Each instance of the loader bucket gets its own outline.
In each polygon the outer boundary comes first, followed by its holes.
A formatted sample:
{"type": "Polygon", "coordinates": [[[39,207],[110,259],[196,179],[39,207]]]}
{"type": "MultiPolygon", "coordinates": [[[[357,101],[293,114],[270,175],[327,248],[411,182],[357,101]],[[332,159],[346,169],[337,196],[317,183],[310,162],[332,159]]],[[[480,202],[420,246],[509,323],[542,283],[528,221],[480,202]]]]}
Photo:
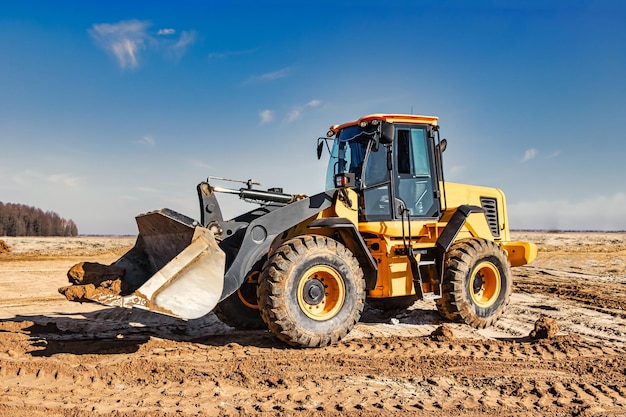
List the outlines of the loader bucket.
{"type": "Polygon", "coordinates": [[[192,219],[168,209],[163,209],[136,217],[139,233],[135,246],[112,265],[125,269],[122,285],[126,292],[120,294],[112,294],[105,291],[93,294],[89,299],[106,305],[125,307],[138,307],[186,319],[195,319],[207,314],[219,303],[222,292],[224,280],[225,254],[219,247],[212,232],[200,226],[192,219]]]}

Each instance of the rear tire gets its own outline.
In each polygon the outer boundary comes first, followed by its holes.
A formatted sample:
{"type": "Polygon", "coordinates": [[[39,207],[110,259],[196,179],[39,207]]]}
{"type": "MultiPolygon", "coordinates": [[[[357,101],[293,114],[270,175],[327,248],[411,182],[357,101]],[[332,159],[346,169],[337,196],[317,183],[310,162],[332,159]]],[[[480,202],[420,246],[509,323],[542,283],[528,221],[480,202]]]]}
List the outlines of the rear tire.
{"type": "Polygon", "coordinates": [[[293,346],[318,347],[330,345],[347,335],[360,318],[363,310],[365,297],[365,283],[362,270],[352,252],[343,245],[328,237],[315,235],[306,235],[288,241],[276,250],[261,274],[258,290],[258,298],[262,318],[272,332],[281,340],[293,346]]]}
{"type": "Polygon", "coordinates": [[[463,322],[477,328],[483,328],[492,325],[503,313],[509,302],[512,291],[512,279],[509,262],[506,254],[502,248],[494,242],[480,239],[472,238],[454,243],[446,256],[446,262],[443,280],[443,293],[441,298],[437,300],[437,307],[440,314],[451,321],[463,322]]]}
{"type": "Polygon", "coordinates": [[[258,330],[267,328],[261,317],[256,294],[258,283],[259,271],[254,270],[249,273],[247,279],[238,290],[222,301],[215,307],[214,312],[219,319],[226,324],[239,330],[258,330]]]}

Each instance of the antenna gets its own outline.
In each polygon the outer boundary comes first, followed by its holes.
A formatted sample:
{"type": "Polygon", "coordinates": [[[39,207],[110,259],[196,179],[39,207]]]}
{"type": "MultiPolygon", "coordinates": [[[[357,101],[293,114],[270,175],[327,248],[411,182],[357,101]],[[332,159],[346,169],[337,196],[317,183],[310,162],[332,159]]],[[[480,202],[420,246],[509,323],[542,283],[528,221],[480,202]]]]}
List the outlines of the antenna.
{"type": "Polygon", "coordinates": [[[411,105],[411,107],[410,114],[413,115],[413,105],[411,105]]]}

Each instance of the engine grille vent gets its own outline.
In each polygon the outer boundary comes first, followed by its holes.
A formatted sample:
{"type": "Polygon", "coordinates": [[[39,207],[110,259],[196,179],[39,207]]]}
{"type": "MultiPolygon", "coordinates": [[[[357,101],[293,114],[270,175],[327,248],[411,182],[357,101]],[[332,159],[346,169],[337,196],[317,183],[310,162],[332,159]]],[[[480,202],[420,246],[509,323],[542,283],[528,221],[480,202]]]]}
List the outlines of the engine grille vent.
{"type": "Polygon", "coordinates": [[[496,238],[500,238],[500,232],[498,214],[497,200],[494,198],[484,197],[480,198],[482,208],[485,210],[485,214],[487,222],[492,234],[496,238]]]}

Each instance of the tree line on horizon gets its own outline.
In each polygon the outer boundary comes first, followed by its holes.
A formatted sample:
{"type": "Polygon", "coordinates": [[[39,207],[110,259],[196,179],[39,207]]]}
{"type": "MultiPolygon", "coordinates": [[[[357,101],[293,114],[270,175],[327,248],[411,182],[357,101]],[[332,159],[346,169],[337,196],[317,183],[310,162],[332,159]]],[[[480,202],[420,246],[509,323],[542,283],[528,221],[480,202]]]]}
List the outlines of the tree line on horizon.
{"type": "Polygon", "coordinates": [[[71,219],[67,220],[61,217],[57,213],[50,211],[44,211],[40,209],[22,204],[8,203],[4,203],[0,202],[0,236],[78,236],[78,231],[77,226],[71,219]]]}

